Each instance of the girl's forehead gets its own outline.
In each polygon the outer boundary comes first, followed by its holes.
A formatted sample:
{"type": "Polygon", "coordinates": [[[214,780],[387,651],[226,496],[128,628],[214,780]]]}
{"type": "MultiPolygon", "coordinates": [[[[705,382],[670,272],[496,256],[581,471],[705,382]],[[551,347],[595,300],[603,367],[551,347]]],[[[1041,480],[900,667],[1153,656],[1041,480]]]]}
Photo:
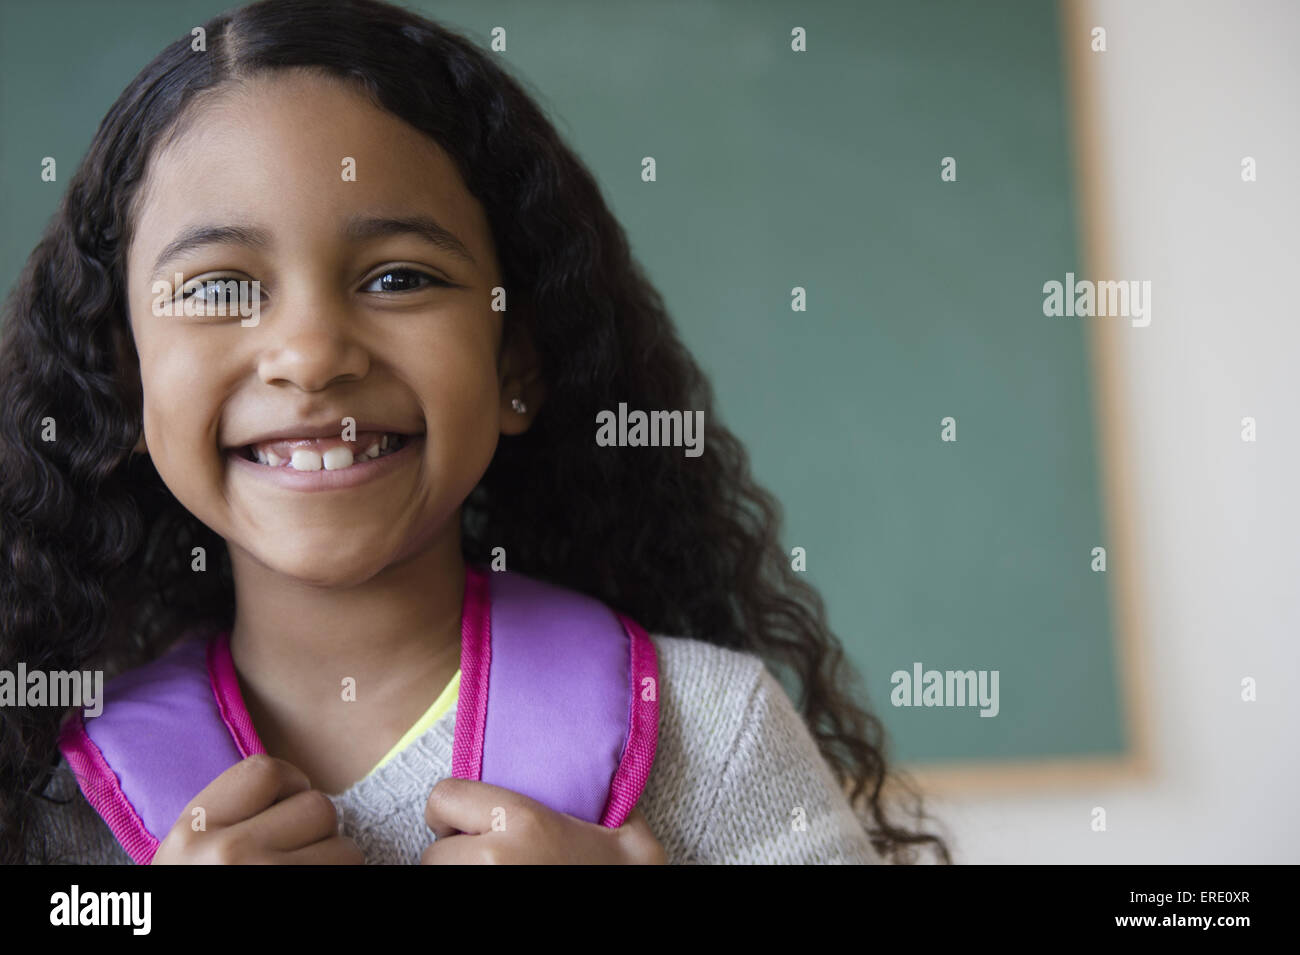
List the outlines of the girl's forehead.
{"type": "MultiPolygon", "coordinates": [[[[269,183],[318,186],[339,183],[362,186],[394,182],[409,191],[426,186],[464,187],[454,162],[438,143],[399,117],[373,104],[368,97],[342,80],[294,71],[278,71],[261,74],[209,93],[192,104],[178,124],[178,132],[161,145],[150,165],[158,169],[158,180],[193,177],[198,172],[221,179],[240,178],[252,186],[269,183]]],[[[186,189],[203,184],[184,180],[186,189]]]]}
{"type": "Polygon", "coordinates": [[[260,74],[198,99],[175,136],[157,151],[140,192],[132,262],[138,245],[146,256],[170,241],[170,232],[216,219],[258,224],[274,236],[344,234],[344,224],[361,216],[424,215],[452,230],[478,261],[491,260],[491,242],[485,214],[464,183],[456,164],[440,145],[398,117],[373,105],[366,96],[343,81],[292,70],[260,74]]]}

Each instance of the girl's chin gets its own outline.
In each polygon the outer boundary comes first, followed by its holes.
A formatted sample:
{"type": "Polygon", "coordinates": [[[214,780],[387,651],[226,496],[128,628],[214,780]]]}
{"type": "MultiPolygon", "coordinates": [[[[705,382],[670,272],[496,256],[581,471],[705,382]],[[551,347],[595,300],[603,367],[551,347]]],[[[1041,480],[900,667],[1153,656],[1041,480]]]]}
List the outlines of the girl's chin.
{"type": "Polygon", "coordinates": [[[316,547],[300,539],[290,551],[272,550],[258,546],[241,548],[256,564],[251,578],[242,584],[256,587],[277,580],[327,590],[347,589],[364,584],[396,560],[391,541],[375,541],[372,546],[358,545],[341,553],[327,538],[316,547]]]}

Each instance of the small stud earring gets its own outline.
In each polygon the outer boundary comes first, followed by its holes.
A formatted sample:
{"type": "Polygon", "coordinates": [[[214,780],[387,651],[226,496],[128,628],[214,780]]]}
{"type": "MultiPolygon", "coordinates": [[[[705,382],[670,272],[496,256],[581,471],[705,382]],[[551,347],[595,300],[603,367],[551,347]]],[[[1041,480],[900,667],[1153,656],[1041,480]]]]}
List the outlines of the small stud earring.
{"type": "Polygon", "coordinates": [[[527,408],[526,404],[518,397],[516,397],[511,399],[511,407],[516,413],[523,414],[526,412],[527,408]]]}

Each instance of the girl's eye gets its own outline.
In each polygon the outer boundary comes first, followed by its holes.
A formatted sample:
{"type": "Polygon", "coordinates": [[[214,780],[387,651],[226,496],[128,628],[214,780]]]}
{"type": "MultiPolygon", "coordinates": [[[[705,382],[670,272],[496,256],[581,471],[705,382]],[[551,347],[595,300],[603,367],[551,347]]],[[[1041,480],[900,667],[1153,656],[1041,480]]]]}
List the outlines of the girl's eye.
{"type": "Polygon", "coordinates": [[[449,283],[421,271],[407,268],[390,269],[378,276],[364,287],[363,291],[390,292],[400,292],[416,290],[422,287],[432,286],[449,287],[449,283]],[[424,280],[424,284],[418,284],[418,280],[424,280]],[[374,288],[377,283],[380,287],[374,288]]]}
{"type": "MultiPolygon", "coordinates": [[[[206,306],[225,307],[237,307],[241,299],[240,281],[233,279],[214,278],[201,281],[183,290],[181,296],[182,301],[191,300],[206,306]]],[[[247,298],[248,292],[244,290],[243,295],[247,298]]]]}

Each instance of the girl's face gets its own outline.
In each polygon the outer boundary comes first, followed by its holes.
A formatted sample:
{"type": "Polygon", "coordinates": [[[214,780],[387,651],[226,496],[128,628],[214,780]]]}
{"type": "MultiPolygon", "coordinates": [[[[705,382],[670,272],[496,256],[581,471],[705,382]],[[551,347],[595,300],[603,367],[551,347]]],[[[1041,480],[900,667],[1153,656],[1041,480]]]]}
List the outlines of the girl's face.
{"type": "Polygon", "coordinates": [[[458,509],[490,463],[499,434],[523,431],[536,408],[535,373],[518,348],[501,354],[502,314],[492,309],[492,289],[502,283],[488,224],[449,158],[435,143],[338,82],[281,70],[206,100],[178,140],[153,158],[142,195],[128,258],[127,292],[144,400],[144,443],[166,485],[190,512],[229,542],[233,555],[249,555],[267,568],[323,587],[363,582],[393,562],[432,546],[459,549],[458,509]],[[364,428],[423,435],[393,460],[371,462],[372,477],[350,486],[308,490],[278,483],[265,466],[233,459],[257,437],[316,433],[312,424],[346,439],[344,417],[364,428]],[[227,314],[185,315],[178,305],[195,288],[212,307],[224,297],[217,279],[260,283],[256,317],[230,307],[227,314]],[[154,281],[168,282],[177,304],[173,315],[158,307],[154,281]],[[509,400],[521,394],[529,404],[528,416],[513,411],[509,400]]]}

